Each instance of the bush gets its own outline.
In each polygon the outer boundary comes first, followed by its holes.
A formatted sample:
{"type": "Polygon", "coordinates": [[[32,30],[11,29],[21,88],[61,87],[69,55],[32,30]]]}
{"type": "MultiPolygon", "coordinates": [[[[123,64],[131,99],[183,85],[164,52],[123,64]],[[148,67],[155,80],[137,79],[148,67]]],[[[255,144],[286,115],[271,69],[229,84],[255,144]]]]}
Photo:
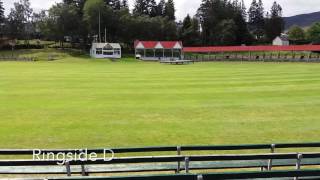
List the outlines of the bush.
{"type": "MultiPolygon", "coordinates": [[[[14,49],[43,49],[44,47],[44,45],[40,45],[30,44],[29,45],[25,44],[19,44],[15,46],[14,45],[14,49]]],[[[6,45],[1,48],[4,50],[10,50],[13,48],[9,45],[6,45]]]]}

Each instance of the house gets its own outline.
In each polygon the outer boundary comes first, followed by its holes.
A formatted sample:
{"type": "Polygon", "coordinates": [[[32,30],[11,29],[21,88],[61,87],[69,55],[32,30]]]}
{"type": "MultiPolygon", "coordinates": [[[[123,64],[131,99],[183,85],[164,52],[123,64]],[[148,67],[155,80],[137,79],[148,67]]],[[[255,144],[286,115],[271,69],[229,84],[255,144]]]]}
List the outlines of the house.
{"type": "Polygon", "coordinates": [[[119,43],[92,43],[92,46],[90,52],[90,56],[94,58],[107,58],[116,59],[120,59],[122,54],[121,53],[121,47],[119,43]]]}
{"type": "Polygon", "coordinates": [[[290,45],[289,40],[287,35],[283,34],[281,35],[276,37],[273,41],[273,45],[278,46],[286,46],[290,45]]]}
{"type": "Polygon", "coordinates": [[[70,36],[64,36],[64,41],[67,42],[72,42],[72,37],[70,36]]]}
{"type": "Polygon", "coordinates": [[[183,45],[181,41],[140,41],[138,40],[134,42],[135,53],[135,57],[142,60],[160,61],[163,60],[179,60],[183,59],[183,45]]]}
{"type": "Polygon", "coordinates": [[[16,45],[17,41],[16,39],[4,37],[0,37],[0,49],[6,46],[8,46],[12,47],[12,48],[16,45]]]}

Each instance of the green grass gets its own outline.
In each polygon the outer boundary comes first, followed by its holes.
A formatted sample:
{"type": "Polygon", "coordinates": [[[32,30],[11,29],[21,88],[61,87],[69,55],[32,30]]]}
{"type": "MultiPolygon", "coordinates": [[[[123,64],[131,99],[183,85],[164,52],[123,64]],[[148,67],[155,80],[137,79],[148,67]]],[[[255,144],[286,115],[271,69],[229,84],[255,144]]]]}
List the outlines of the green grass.
{"type": "Polygon", "coordinates": [[[288,142],[307,142],[319,140],[320,114],[319,108],[320,102],[320,64],[291,63],[197,63],[193,65],[179,66],[139,62],[128,58],[120,62],[111,62],[107,60],[96,60],[65,55],[59,61],[45,62],[0,62],[0,140],[1,148],[76,148],[175,145],[238,144],[288,142]]]}

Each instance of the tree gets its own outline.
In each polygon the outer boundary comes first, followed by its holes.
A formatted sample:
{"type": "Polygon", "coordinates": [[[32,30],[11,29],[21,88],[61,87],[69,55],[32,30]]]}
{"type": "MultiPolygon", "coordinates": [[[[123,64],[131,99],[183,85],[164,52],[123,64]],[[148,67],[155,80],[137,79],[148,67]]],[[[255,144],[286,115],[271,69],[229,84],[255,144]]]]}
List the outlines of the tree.
{"type": "Polygon", "coordinates": [[[42,28],[44,24],[47,17],[46,12],[43,10],[38,13],[33,13],[31,22],[33,31],[32,30],[33,35],[32,33],[33,38],[39,39],[42,38],[41,30],[41,26],[42,28]]]}
{"type": "Polygon", "coordinates": [[[236,25],[234,21],[230,19],[226,20],[223,20],[219,25],[222,30],[220,33],[220,35],[219,39],[220,45],[233,45],[236,39],[236,29],[237,29],[236,25]]]}
{"type": "Polygon", "coordinates": [[[192,36],[191,38],[192,30],[192,24],[190,15],[188,14],[184,19],[182,23],[182,25],[181,29],[179,33],[180,39],[184,40],[183,41],[183,44],[187,46],[190,46],[192,44],[191,40],[192,36]]]}
{"type": "Polygon", "coordinates": [[[265,22],[264,19],[264,10],[262,0],[258,0],[260,1],[258,2],[255,0],[253,0],[249,9],[248,14],[248,21],[249,29],[254,36],[256,40],[262,40],[263,37],[265,32],[264,31],[265,22]]]}
{"type": "Polygon", "coordinates": [[[28,39],[27,28],[29,22],[30,24],[30,21],[33,10],[30,6],[30,4],[29,0],[21,0],[18,2],[14,3],[14,8],[11,8],[10,14],[8,16],[8,23],[10,35],[16,38],[27,39],[28,39]]]}
{"type": "Polygon", "coordinates": [[[155,0],[136,0],[134,6],[133,13],[136,15],[146,15],[150,17],[156,17],[158,14],[158,5],[157,5],[155,0]]]}
{"type": "Polygon", "coordinates": [[[197,15],[199,18],[201,25],[202,32],[201,33],[202,37],[202,41],[204,45],[225,45],[248,44],[249,34],[243,11],[244,6],[240,3],[236,1],[216,0],[203,0],[198,11],[197,15]]]}
{"type": "Polygon", "coordinates": [[[121,1],[119,0],[104,0],[105,4],[105,5],[109,6],[113,9],[116,10],[120,10],[121,6],[121,1]]]}
{"type": "Polygon", "coordinates": [[[164,14],[167,18],[168,17],[169,20],[175,21],[175,6],[173,0],[168,0],[165,4],[165,10],[164,14]]]}
{"type": "Polygon", "coordinates": [[[238,11],[233,19],[234,22],[236,27],[235,34],[235,42],[234,44],[238,45],[247,44],[251,43],[251,39],[252,39],[250,34],[248,28],[243,12],[244,11],[238,11]]]}
{"type": "Polygon", "coordinates": [[[164,16],[165,10],[165,0],[160,0],[160,1],[157,6],[157,15],[160,16],[164,16]]]}
{"type": "Polygon", "coordinates": [[[4,11],[3,2],[0,0],[0,36],[2,36],[4,31],[4,27],[5,19],[4,11]]]}
{"type": "Polygon", "coordinates": [[[114,10],[120,10],[121,8],[121,1],[119,0],[113,0],[113,6],[112,6],[114,10]]]}
{"type": "Polygon", "coordinates": [[[71,5],[69,4],[75,3],[75,0],[64,0],[62,2],[65,4],[71,5]]]}
{"type": "Polygon", "coordinates": [[[275,1],[272,6],[271,9],[270,13],[270,17],[267,17],[265,21],[265,31],[268,41],[271,41],[278,36],[283,32],[285,23],[282,17],[282,7],[275,1]]]}
{"type": "Polygon", "coordinates": [[[199,21],[197,17],[193,17],[191,22],[192,24],[192,41],[193,39],[192,45],[195,46],[200,46],[201,44],[201,40],[200,25],[199,21]]]}
{"type": "Polygon", "coordinates": [[[72,37],[72,43],[76,37],[77,38],[80,23],[80,19],[78,18],[77,7],[73,4],[65,4],[61,3],[63,4],[57,4],[54,8],[53,12],[56,17],[56,28],[55,28],[58,32],[59,37],[58,38],[62,44],[63,47],[64,37],[68,36],[72,37]]]}
{"type": "Polygon", "coordinates": [[[148,6],[149,11],[149,15],[150,17],[154,17],[158,16],[158,7],[155,0],[150,0],[148,4],[149,8],[148,6]]]}
{"type": "Polygon", "coordinates": [[[308,40],[309,40],[315,44],[319,44],[320,42],[320,23],[318,22],[316,23],[315,23],[309,28],[307,32],[307,36],[308,40]]]}
{"type": "Polygon", "coordinates": [[[248,16],[247,11],[244,1],[245,0],[242,0],[240,6],[241,13],[244,20],[246,21],[247,19],[247,14],[248,16]]]}
{"type": "Polygon", "coordinates": [[[161,19],[161,35],[157,38],[155,39],[161,39],[169,41],[171,41],[175,39],[177,39],[178,36],[177,31],[177,27],[176,22],[171,20],[167,18],[159,17],[159,16],[155,18],[157,18],[161,19]]]}
{"type": "Polygon", "coordinates": [[[197,19],[198,18],[191,18],[189,14],[188,14],[183,21],[182,26],[180,32],[180,39],[184,40],[183,41],[183,44],[187,46],[195,46],[200,44],[200,38],[199,23],[197,19]]]}
{"type": "Polygon", "coordinates": [[[295,25],[291,27],[290,28],[288,32],[289,38],[292,41],[301,41],[305,40],[305,34],[304,30],[299,26],[295,25]]]}
{"type": "Polygon", "coordinates": [[[147,15],[149,14],[146,2],[145,0],[136,0],[134,6],[133,13],[137,15],[147,15]]]}
{"type": "Polygon", "coordinates": [[[111,33],[112,26],[109,25],[115,25],[114,18],[115,14],[110,6],[106,6],[103,0],[90,0],[92,1],[87,1],[84,7],[84,20],[86,23],[91,36],[98,35],[102,40],[104,27],[105,28],[106,28],[108,35],[107,33],[107,38],[110,40],[112,38],[111,33]],[[99,27],[99,18],[100,20],[100,30],[99,27]]]}
{"type": "Polygon", "coordinates": [[[127,9],[128,10],[129,9],[128,0],[122,0],[121,5],[122,10],[123,9],[127,9]]]}
{"type": "Polygon", "coordinates": [[[4,23],[5,18],[4,11],[5,10],[3,6],[3,2],[0,0],[0,25],[4,23]]]}

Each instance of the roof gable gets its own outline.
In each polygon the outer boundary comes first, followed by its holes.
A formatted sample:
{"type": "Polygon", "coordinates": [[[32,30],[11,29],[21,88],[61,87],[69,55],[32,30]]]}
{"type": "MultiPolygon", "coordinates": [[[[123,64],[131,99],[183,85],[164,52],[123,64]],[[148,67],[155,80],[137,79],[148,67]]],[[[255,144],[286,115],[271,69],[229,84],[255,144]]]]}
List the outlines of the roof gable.
{"type": "Polygon", "coordinates": [[[273,40],[276,41],[276,40],[283,41],[289,41],[287,37],[282,36],[278,36],[273,40]]]}
{"type": "Polygon", "coordinates": [[[113,49],[113,47],[108,43],[106,44],[105,44],[103,48],[106,49],[113,49]]]}
{"type": "Polygon", "coordinates": [[[113,47],[115,49],[121,49],[121,45],[118,43],[109,43],[109,45],[113,47]]]}
{"type": "Polygon", "coordinates": [[[182,46],[180,42],[176,42],[175,46],[172,48],[177,49],[182,49],[182,46]]]}
{"type": "Polygon", "coordinates": [[[118,43],[92,43],[92,48],[100,48],[113,49],[118,48],[116,49],[121,49],[121,45],[118,43]]]}
{"type": "Polygon", "coordinates": [[[164,48],[162,44],[159,42],[158,42],[155,47],[155,49],[163,49],[164,48]]]}
{"type": "Polygon", "coordinates": [[[144,49],[145,48],[142,42],[138,42],[135,48],[140,49],[144,49]]]}

